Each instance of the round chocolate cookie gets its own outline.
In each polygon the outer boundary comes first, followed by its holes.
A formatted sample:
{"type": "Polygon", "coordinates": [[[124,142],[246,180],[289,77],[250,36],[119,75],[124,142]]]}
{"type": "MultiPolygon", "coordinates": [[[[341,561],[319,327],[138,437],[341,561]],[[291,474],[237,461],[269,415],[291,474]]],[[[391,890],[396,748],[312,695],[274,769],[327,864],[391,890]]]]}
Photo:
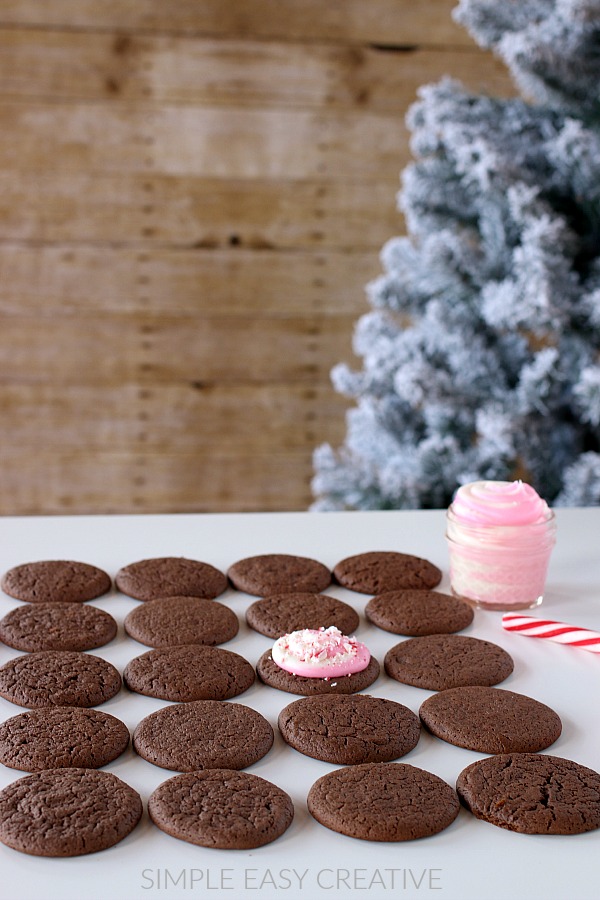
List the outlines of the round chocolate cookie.
{"type": "Polygon", "coordinates": [[[405,841],[433,835],[448,827],[458,815],[460,806],[455,792],[446,782],[430,772],[403,763],[367,763],[333,771],[317,780],[308,793],[308,810],[315,819],[327,828],[354,838],[373,841],[405,841]]]}
{"type": "Polygon", "coordinates": [[[371,656],[368,666],[363,670],[353,674],[328,678],[315,678],[295,675],[283,669],[274,662],[271,655],[271,650],[267,650],[260,658],[257,665],[257,673],[261,681],[269,686],[289,693],[307,696],[318,694],[354,694],[370,686],[379,677],[380,669],[378,661],[371,656]]]}
{"type": "Polygon", "coordinates": [[[149,601],[133,609],[125,618],[124,627],[128,635],[143,644],[153,647],[168,647],[194,643],[208,645],[220,644],[230,640],[238,633],[239,625],[237,617],[231,609],[218,601],[195,597],[173,597],[149,601]]]}
{"type": "Polygon", "coordinates": [[[69,604],[58,602],[30,604],[14,608],[0,621],[0,640],[14,649],[30,652],[45,650],[64,650],[81,651],[97,648],[110,642],[117,635],[117,623],[110,614],[96,607],[80,604],[69,604]]]}
{"type": "Polygon", "coordinates": [[[484,753],[534,752],[547,748],[558,739],[562,730],[561,718],[549,707],[530,697],[509,691],[485,686],[465,686],[442,691],[433,695],[420,706],[419,715],[424,725],[432,734],[453,745],[484,753]]]}
{"type": "Polygon", "coordinates": [[[98,597],[108,592],[111,588],[111,580],[106,572],[90,564],[79,562],[59,560],[50,560],[22,564],[7,571],[2,578],[0,585],[4,592],[17,599],[33,603],[60,602],[84,602],[98,597]]]}
{"type": "Polygon", "coordinates": [[[203,771],[175,776],[162,784],[151,794],[148,803],[149,816],[157,827],[173,837],[204,847],[245,850],[260,847],[280,837],[292,822],[294,811],[291,799],[281,788],[253,774],[227,769],[207,769],[203,771]]]}
{"type": "Polygon", "coordinates": [[[453,634],[436,634],[404,640],[387,651],[384,661],[385,671],[392,678],[402,683],[435,691],[470,685],[492,686],[506,679],[513,670],[513,660],[507,652],[497,645],[485,640],[453,634]]]}
{"type": "Polygon", "coordinates": [[[212,599],[223,593],[227,587],[227,579],[223,573],[211,565],[204,562],[177,557],[163,557],[142,560],[121,568],[117,574],[115,581],[118,590],[131,597],[144,601],[177,596],[200,597],[206,599],[212,599]]]}
{"type": "Polygon", "coordinates": [[[123,722],[113,716],[98,710],[73,707],[55,707],[32,710],[13,717],[0,724],[0,762],[9,767],[29,772],[36,772],[44,769],[69,767],[100,768],[117,758],[127,749],[130,739],[129,731],[123,722]]]}
{"type": "Polygon", "coordinates": [[[530,834],[577,834],[597,829],[600,825],[600,774],[574,761],[544,754],[516,753],[488,757],[471,764],[461,772],[457,780],[457,791],[462,804],[478,818],[508,830],[530,834]]]}
{"type": "Polygon", "coordinates": [[[137,792],[111,773],[85,768],[55,768],[29,775],[11,783],[0,792],[0,841],[10,847],[27,854],[46,857],[68,857],[91,853],[109,848],[123,839],[134,829],[142,816],[142,801],[137,792]]]}
{"type": "Polygon", "coordinates": [[[320,593],[300,592],[274,595],[255,602],[247,609],[246,616],[247,624],[256,631],[270,638],[276,638],[297,630],[336,627],[345,635],[352,635],[359,626],[359,616],[352,607],[340,600],[320,593]]]}
{"type": "Polygon", "coordinates": [[[202,700],[193,702],[167,706],[151,714],[141,721],[134,732],[133,743],[136,752],[145,760],[163,768],[186,772],[218,768],[243,769],[258,761],[271,749],[274,739],[273,729],[268,721],[257,711],[241,704],[212,700],[202,700]]]}
{"type": "Polygon", "coordinates": [[[339,584],[353,591],[375,595],[384,592],[411,589],[432,589],[441,581],[442,573],[434,564],[420,557],[393,551],[373,551],[361,553],[344,559],[333,568],[334,577],[339,584]]]}
{"type": "Polygon", "coordinates": [[[405,591],[389,591],[378,595],[369,600],[365,608],[366,618],[374,625],[386,631],[410,637],[446,633],[454,633],[462,630],[473,622],[474,611],[465,601],[444,593],[426,590],[407,590],[405,591]]]}
{"type": "Polygon", "coordinates": [[[307,756],[327,762],[342,765],[352,765],[370,762],[388,762],[403,756],[415,747],[419,740],[420,728],[417,716],[405,706],[391,700],[364,695],[339,695],[325,694],[294,701],[283,709],[279,715],[278,726],[283,739],[292,747],[307,756]]]}
{"type": "Polygon", "coordinates": [[[313,559],[299,556],[282,554],[267,554],[241,559],[229,567],[228,574],[229,579],[236,589],[252,595],[264,596],[281,593],[302,592],[320,592],[331,584],[331,572],[325,565],[313,559]]]}
{"type": "Polygon", "coordinates": [[[193,644],[152,650],[131,660],[125,668],[123,675],[125,683],[131,691],[159,699],[178,702],[186,702],[198,700],[226,700],[241,694],[251,686],[255,679],[254,670],[248,661],[236,653],[221,648],[193,644]]]}
{"type": "Polygon", "coordinates": [[[105,702],[117,694],[121,687],[121,676],[112,664],[100,657],[86,653],[71,651],[41,651],[12,658],[0,668],[0,696],[18,705],[32,709],[59,706],[93,707],[105,702]]]}

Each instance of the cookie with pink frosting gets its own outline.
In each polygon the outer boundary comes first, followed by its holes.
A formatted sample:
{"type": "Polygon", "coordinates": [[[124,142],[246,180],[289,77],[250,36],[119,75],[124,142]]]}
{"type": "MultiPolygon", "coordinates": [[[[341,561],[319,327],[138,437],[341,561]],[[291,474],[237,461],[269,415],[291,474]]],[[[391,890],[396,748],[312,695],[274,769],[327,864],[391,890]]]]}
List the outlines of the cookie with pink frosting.
{"type": "Polygon", "coordinates": [[[262,655],[257,666],[258,676],[265,684],[290,693],[304,695],[331,693],[349,694],[358,692],[371,685],[379,675],[379,663],[370,654],[366,646],[353,637],[345,636],[333,626],[326,629],[305,629],[287,634],[278,639],[271,650],[262,655]]]}

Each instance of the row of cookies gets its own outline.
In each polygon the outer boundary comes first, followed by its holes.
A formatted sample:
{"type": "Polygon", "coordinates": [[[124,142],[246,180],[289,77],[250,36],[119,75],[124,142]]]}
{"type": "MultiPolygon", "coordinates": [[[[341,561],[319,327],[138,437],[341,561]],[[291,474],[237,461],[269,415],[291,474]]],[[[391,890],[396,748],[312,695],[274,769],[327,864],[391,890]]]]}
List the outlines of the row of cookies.
{"type": "MultiPolygon", "coordinates": [[[[117,623],[108,612],[88,604],[53,601],[18,606],[9,611],[0,621],[0,641],[14,649],[30,652],[41,650],[91,650],[106,645],[117,635],[117,623]]],[[[125,632],[140,643],[153,647],[163,647],[186,643],[217,645],[229,641],[238,634],[239,622],[232,609],[219,601],[187,596],[172,596],[146,602],[130,611],[124,621],[125,632]]],[[[461,631],[471,623],[474,612],[465,602],[437,591],[389,591],[373,597],[365,607],[365,618],[372,624],[392,633],[413,636],[461,631]]],[[[323,593],[292,592],[272,595],[252,603],[246,610],[246,622],[253,630],[272,638],[303,628],[336,627],[345,634],[353,634],[359,626],[359,615],[353,607],[341,600],[323,593]]]]}
{"type": "MultiPolygon", "coordinates": [[[[411,555],[397,552],[366,552],[342,560],[331,570],[317,560],[290,554],[264,554],[239,560],[231,565],[225,574],[210,564],[181,557],[163,557],[142,560],[122,567],[114,578],[117,589],[128,596],[144,601],[178,595],[213,599],[221,595],[230,585],[240,591],[259,596],[277,593],[323,591],[334,581],[350,590],[372,594],[395,589],[430,589],[439,584],[443,573],[429,561],[411,555]]],[[[112,587],[111,578],[105,571],[87,563],[59,560],[45,560],[18,565],[6,572],[0,581],[0,588],[11,597],[33,603],[57,601],[68,602],[84,602],[105,595],[112,587]]]]}

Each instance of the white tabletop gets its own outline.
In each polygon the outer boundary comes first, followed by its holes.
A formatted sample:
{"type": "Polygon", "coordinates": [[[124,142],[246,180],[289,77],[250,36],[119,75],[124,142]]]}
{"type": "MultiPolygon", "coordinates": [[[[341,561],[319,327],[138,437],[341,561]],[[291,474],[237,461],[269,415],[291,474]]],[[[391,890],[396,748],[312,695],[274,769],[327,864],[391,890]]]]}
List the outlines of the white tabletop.
{"type": "MultiPolygon", "coordinates": [[[[370,843],[335,834],[314,821],[306,810],[306,794],[316,779],[337,767],[305,757],[286,745],[277,732],[274,747],[263,759],[248,769],[287,790],[295,804],[295,820],[282,839],[254,851],[220,851],[201,848],[164,835],[144,816],[139,826],[122,842],[105,852],[63,860],[25,856],[0,845],[0,897],[9,900],[128,900],[223,896],[266,900],[347,897],[359,891],[369,898],[440,898],[444,900],[595,900],[598,894],[596,856],[600,831],[574,836],[533,836],[516,834],[475,819],[463,808],[452,826],[434,837],[405,843],[370,843]]],[[[209,562],[224,571],[236,560],[253,554],[277,552],[311,556],[331,566],[347,555],[370,550],[396,550],[427,557],[445,572],[439,590],[449,589],[443,513],[439,511],[14,518],[0,519],[0,571],[29,560],[72,559],[98,564],[113,576],[122,565],[153,556],[184,556],[209,562]]],[[[554,708],[563,720],[563,734],[547,752],[600,770],[600,655],[503,632],[500,613],[478,612],[465,634],[494,641],[514,656],[514,672],[500,687],[530,695],[554,708]]],[[[538,614],[600,631],[600,509],[558,510],[558,543],[551,563],[545,601],[538,614]]],[[[454,785],[459,772],[482,755],[446,744],[423,731],[418,745],[400,761],[431,771],[454,785]]],[[[122,669],[128,660],[148,649],[124,635],[122,621],[137,602],[115,592],[94,602],[119,620],[119,636],[107,646],[93,651],[122,669]]],[[[130,749],[106,768],[137,789],[145,802],[153,789],[174,774],[145,762],[130,749]]],[[[254,663],[271,642],[247,628],[243,613],[255,597],[230,591],[218,599],[234,608],[240,620],[239,635],[225,645],[254,663]]],[[[333,586],[327,592],[353,605],[362,615],[357,635],[379,660],[401,638],[368,625],[362,612],[368,597],[333,586]]],[[[123,691],[100,708],[121,718],[130,728],[166,703],[123,691]]],[[[275,728],[279,710],[296,698],[258,683],[235,700],[261,711],[275,728]]],[[[396,700],[416,712],[431,692],[396,683],[383,673],[367,693],[396,700]]],[[[24,711],[0,698],[0,721],[24,711]]],[[[23,774],[0,766],[0,788],[23,774]]],[[[0,594],[0,616],[19,603],[0,594]]],[[[1,646],[0,665],[17,653],[1,646]]]]}

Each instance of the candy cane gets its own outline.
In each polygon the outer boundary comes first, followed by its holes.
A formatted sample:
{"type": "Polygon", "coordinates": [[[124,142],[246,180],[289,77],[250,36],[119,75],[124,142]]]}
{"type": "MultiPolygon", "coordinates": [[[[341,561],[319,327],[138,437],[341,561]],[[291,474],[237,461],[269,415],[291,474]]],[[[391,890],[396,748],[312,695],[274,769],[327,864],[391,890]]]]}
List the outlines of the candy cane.
{"type": "Polygon", "coordinates": [[[502,624],[505,630],[517,633],[526,636],[545,639],[587,650],[591,652],[600,653],[600,633],[559,622],[510,613],[505,613],[502,619],[502,624]]]}

